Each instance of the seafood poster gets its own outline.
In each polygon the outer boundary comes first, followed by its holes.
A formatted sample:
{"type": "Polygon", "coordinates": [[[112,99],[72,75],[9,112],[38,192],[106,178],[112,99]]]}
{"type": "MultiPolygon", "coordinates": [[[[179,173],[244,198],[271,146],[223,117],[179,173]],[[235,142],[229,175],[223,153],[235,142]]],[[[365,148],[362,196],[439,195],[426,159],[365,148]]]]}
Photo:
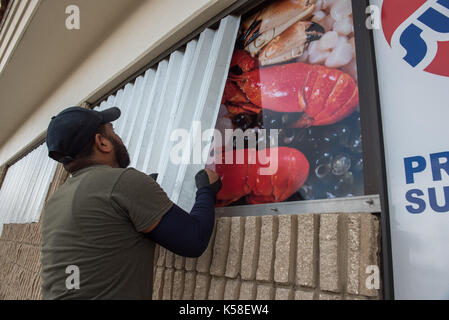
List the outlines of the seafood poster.
{"type": "Polygon", "coordinates": [[[419,0],[415,1],[403,0],[372,0],[370,4],[382,10],[381,28],[373,31],[378,73],[387,178],[395,299],[449,299],[449,145],[448,106],[449,70],[449,0],[419,0]]]}
{"type": "Polygon", "coordinates": [[[351,0],[278,0],[243,16],[222,100],[222,104],[216,127],[221,133],[228,129],[252,133],[256,136],[257,146],[236,143],[234,138],[223,142],[227,147],[227,152],[257,156],[259,152],[278,153],[278,170],[270,175],[260,175],[259,164],[216,164],[215,169],[223,179],[223,188],[218,196],[219,206],[254,204],[360,196],[364,194],[362,143],[360,124],[358,86],[351,0]],[[276,130],[277,146],[272,147],[269,142],[273,137],[269,134],[261,134],[263,130],[276,130]]]}

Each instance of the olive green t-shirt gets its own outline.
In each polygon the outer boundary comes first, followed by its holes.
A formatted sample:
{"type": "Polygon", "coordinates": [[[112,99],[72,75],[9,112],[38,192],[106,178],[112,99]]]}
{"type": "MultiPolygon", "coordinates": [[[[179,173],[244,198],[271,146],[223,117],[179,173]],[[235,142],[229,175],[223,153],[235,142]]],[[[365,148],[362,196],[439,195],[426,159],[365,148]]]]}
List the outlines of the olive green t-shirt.
{"type": "Polygon", "coordinates": [[[173,205],[165,193],[155,181],[145,174],[131,168],[127,169],[112,168],[108,166],[92,166],[74,173],[58,191],[49,199],[43,215],[42,228],[42,299],[152,299],[153,263],[155,243],[146,238],[142,232],[159,220],[173,205]]]}

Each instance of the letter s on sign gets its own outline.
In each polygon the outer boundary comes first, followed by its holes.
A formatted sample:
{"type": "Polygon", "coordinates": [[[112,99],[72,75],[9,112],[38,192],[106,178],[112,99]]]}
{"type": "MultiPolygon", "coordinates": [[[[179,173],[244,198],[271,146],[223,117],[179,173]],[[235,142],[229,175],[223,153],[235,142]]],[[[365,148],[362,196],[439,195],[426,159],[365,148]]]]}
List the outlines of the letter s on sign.
{"type": "Polygon", "coordinates": [[[426,208],[426,202],[422,199],[418,197],[425,195],[424,194],[421,190],[417,189],[410,189],[406,194],[406,200],[410,203],[417,205],[418,207],[416,208],[411,205],[407,205],[406,208],[409,213],[415,214],[419,214],[423,212],[426,208]]]}

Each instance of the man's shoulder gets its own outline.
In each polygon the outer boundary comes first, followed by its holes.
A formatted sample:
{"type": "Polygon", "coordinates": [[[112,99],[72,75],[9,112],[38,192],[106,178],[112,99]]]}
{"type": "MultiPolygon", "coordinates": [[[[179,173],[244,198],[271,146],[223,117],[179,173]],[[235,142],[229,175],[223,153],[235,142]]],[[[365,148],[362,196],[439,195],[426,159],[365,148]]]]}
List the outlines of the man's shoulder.
{"type": "Polygon", "coordinates": [[[130,171],[132,172],[137,170],[133,168],[115,168],[108,166],[96,166],[89,169],[84,175],[80,176],[81,179],[86,179],[98,181],[103,181],[107,180],[110,183],[121,178],[124,175],[128,176],[130,171]]]}
{"type": "Polygon", "coordinates": [[[101,190],[110,190],[119,181],[121,176],[126,172],[130,170],[129,168],[124,169],[122,168],[115,168],[108,166],[94,166],[81,170],[84,172],[77,172],[68,178],[62,186],[50,197],[49,202],[60,197],[64,197],[68,194],[76,193],[90,192],[94,189],[101,190]]]}
{"type": "Polygon", "coordinates": [[[150,186],[157,185],[155,181],[148,175],[134,168],[130,167],[125,169],[119,169],[113,173],[118,176],[116,180],[117,187],[125,187],[125,188],[129,187],[150,186]]]}
{"type": "Polygon", "coordinates": [[[151,179],[146,174],[141,172],[134,168],[116,168],[110,167],[103,166],[99,167],[92,168],[84,177],[81,177],[83,184],[96,185],[104,189],[108,189],[111,191],[125,184],[126,185],[131,186],[134,184],[138,184],[144,181],[148,183],[147,179],[151,179]]]}

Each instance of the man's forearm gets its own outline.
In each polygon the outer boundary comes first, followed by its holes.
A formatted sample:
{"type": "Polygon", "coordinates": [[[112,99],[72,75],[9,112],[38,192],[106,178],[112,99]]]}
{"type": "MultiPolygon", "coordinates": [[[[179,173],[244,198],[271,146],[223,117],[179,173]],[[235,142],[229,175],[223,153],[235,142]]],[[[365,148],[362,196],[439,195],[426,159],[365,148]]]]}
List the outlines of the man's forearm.
{"type": "Polygon", "coordinates": [[[190,214],[186,212],[182,209],[175,205],[166,213],[154,230],[146,235],[152,240],[178,255],[190,257],[198,257],[204,252],[208,245],[213,230],[215,218],[215,192],[209,188],[205,187],[198,190],[196,196],[196,200],[190,214]]]}

